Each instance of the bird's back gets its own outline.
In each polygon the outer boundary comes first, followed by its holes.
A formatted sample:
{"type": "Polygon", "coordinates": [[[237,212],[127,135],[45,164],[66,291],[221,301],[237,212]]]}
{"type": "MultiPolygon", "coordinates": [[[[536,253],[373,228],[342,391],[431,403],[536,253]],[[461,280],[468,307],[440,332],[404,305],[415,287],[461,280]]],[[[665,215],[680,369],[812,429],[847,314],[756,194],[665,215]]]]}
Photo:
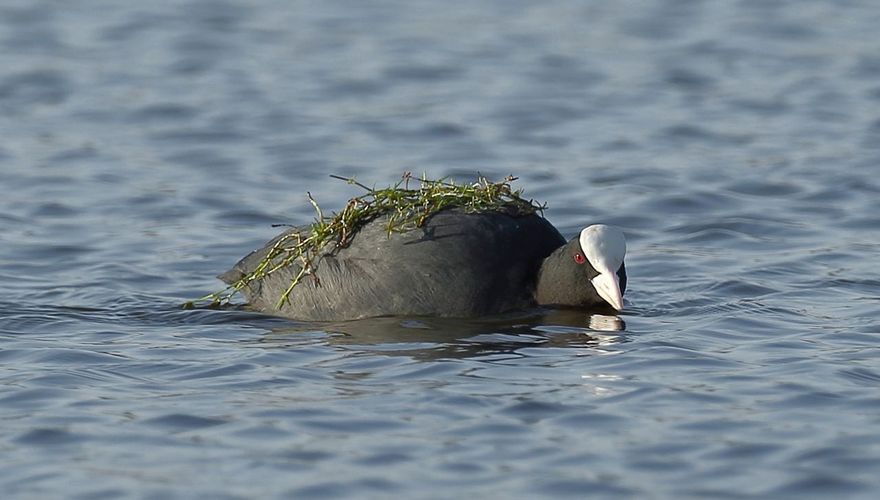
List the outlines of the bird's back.
{"type": "MultiPolygon", "coordinates": [[[[549,222],[537,215],[515,216],[493,212],[469,214],[457,208],[434,214],[422,227],[389,236],[385,229],[388,219],[383,216],[364,226],[352,239],[348,246],[323,255],[317,263],[316,280],[306,277],[293,290],[287,302],[278,307],[278,301],[299,269],[294,265],[280,270],[242,290],[251,305],[259,310],[303,320],[330,321],[389,315],[466,317],[492,314],[533,305],[534,282],[542,259],[564,243],[564,239],[549,222]]],[[[234,282],[257,266],[280,236],[244,258],[230,271],[220,277],[228,283],[234,282]]]]}

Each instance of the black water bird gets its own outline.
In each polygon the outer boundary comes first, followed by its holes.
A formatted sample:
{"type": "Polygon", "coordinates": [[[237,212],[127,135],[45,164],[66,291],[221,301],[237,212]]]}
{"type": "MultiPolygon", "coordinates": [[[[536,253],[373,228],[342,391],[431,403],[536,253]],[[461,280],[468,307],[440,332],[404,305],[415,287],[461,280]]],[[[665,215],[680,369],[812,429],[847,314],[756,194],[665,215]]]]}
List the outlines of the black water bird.
{"type": "MultiPolygon", "coordinates": [[[[626,246],[624,235],[618,228],[600,224],[588,226],[568,241],[544,218],[536,214],[517,216],[499,212],[468,213],[454,207],[433,214],[419,228],[389,234],[386,229],[388,216],[380,217],[364,225],[343,248],[328,247],[315,262],[314,279],[305,279],[295,287],[286,301],[279,301],[300,269],[296,264],[288,265],[259,280],[252,281],[240,290],[253,308],[269,313],[302,320],[335,321],[388,315],[421,316],[474,317],[544,306],[622,309],[627,279],[624,261],[626,246]]],[[[229,284],[235,283],[259,266],[275,243],[289,233],[308,228],[292,228],[245,257],[219,278],[229,284]]]]}

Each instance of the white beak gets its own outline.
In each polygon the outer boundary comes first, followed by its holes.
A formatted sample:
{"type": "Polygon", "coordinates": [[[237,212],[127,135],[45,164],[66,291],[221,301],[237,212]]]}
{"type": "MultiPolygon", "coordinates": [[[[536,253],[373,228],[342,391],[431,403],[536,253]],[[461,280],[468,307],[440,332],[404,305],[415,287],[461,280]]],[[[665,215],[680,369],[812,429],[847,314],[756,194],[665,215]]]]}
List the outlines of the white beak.
{"type": "Polygon", "coordinates": [[[619,279],[616,273],[601,273],[593,278],[591,282],[597,291],[599,295],[615,309],[619,311],[623,309],[623,301],[619,283],[619,279]]]}

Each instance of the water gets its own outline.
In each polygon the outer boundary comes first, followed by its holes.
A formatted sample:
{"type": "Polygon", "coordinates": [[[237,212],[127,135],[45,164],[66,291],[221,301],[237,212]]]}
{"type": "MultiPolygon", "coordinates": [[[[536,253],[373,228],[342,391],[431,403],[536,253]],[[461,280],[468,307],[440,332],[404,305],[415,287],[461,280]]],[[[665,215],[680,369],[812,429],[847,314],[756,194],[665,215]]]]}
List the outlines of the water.
{"type": "Polygon", "coordinates": [[[21,0],[0,5],[0,173],[0,429],[0,486],[5,498],[366,498],[537,497],[738,498],[754,496],[872,498],[880,485],[880,276],[876,264],[880,241],[880,8],[872,1],[411,2],[169,1],[148,2],[21,0]],[[590,221],[621,225],[629,239],[627,307],[620,319],[565,313],[468,321],[397,318],[313,326],[239,310],[179,310],[178,304],[221,287],[213,277],[277,232],[272,223],[303,223],[312,216],[306,190],[330,210],[358,192],[326,174],[354,175],[366,183],[389,184],[404,170],[457,177],[519,175],[527,195],[549,203],[548,217],[568,236],[590,221]]]}

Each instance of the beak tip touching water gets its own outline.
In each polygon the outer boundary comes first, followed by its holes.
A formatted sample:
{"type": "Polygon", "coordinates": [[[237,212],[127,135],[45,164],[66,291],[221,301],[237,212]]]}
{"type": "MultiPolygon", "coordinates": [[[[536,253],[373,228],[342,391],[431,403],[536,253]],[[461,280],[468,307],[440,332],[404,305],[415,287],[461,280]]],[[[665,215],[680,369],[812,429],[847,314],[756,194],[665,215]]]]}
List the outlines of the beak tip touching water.
{"type": "Polygon", "coordinates": [[[593,278],[592,283],[599,295],[610,305],[617,311],[623,310],[623,300],[619,282],[617,275],[612,273],[602,273],[593,278]]]}

